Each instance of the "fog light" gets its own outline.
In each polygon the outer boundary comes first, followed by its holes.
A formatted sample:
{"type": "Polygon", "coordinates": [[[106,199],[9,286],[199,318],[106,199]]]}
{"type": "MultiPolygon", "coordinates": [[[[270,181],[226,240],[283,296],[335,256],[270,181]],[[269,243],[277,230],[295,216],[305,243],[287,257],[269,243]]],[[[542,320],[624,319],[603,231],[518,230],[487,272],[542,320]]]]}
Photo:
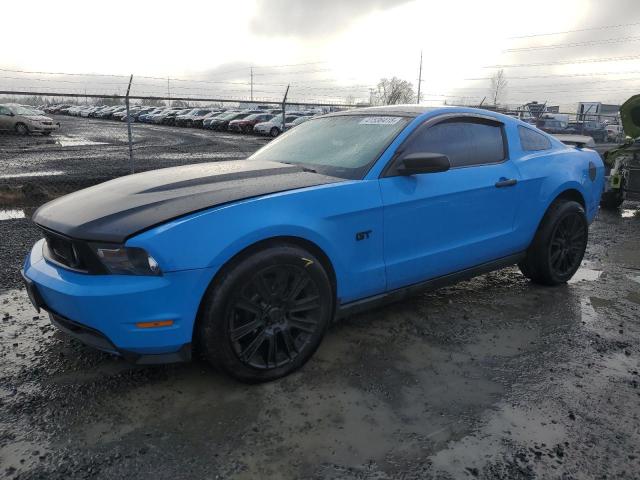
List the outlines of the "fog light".
{"type": "Polygon", "coordinates": [[[173,320],[165,320],[163,321],[139,322],[135,324],[139,328],[152,328],[165,327],[172,326],[174,322],[173,320]]]}

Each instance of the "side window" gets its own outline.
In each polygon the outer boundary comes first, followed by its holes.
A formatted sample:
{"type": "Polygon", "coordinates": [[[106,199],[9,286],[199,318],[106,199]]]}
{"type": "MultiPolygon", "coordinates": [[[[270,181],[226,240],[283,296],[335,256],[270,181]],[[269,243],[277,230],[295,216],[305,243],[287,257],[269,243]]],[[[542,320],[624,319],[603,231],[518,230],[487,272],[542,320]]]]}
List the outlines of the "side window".
{"type": "Polygon", "coordinates": [[[452,167],[461,167],[502,162],[506,157],[506,151],[501,126],[491,123],[464,119],[441,122],[425,129],[412,139],[404,152],[408,153],[423,152],[440,153],[448,156],[452,167]]]}
{"type": "Polygon", "coordinates": [[[528,128],[520,126],[518,128],[521,145],[524,151],[535,151],[546,150],[551,148],[551,143],[547,137],[540,133],[528,128]]]}
{"type": "Polygon", "coordinates": [[[10,110],[8,108],[1,106],[0,107],[0,115],[10,115],[10,110]]]}

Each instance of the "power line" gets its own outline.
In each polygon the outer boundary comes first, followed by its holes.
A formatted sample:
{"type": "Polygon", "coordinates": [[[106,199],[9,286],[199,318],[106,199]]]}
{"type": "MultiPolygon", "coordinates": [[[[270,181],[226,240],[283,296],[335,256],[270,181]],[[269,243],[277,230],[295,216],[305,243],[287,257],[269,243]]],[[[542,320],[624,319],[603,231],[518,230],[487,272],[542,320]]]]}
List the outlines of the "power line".
{"type": "Polygon", "coordinates": [[[0,68],[0,71],[15,73],[35,74],[50,75],[58,75],[81,76],[87,76],[106,77],[129,78],[129,75],[102,74],[88,73],[76,73],[54,72],[30,71],[18,70],[6,69],[0,68]]]}
{"type": "Polygon", "coordinates": [[[503,52],[517,52],[532,51],[552,49],[569,48],[575,47],[590,46],[631,42],[635,42],[640,41],[640,36],[629,36],[627,37],[623,37],[599,40],[594,40],[582,42],[565,43],[525,47],[505,49],[503,52]]]}
{"type": "MultiPolygon", "coordinates": [[[[1,90],[0,95],[37,96],[66,97],[73,98],[107,98],[124,100],[127,97],[123,95],[82,93],[43,92],[17,91],[1,90]]],[[[177,97],[171,97],[171,100],[202,102],[248,103],[252,102],[247,99],[239,98],[177,97]]],[[[351,105],[335,102],[313,102],[297,100],[290,100],[288,103],[305,105],[310,106],[328,106],[353,107],[351,105]]],[[[166,100],[167,96],[147,96],[131,95],[128,99],[135,100],[166,100]]],[[[272,100],[267,100],[261,99],[259,103],[278,105],[282,104],[282,99],[272,100]]]]}
{"type": "MultiPolygon", "coordinates": [[[[530,79],[545,78],[568,77],[583,77],[617,75],[636,74],[640,74],[640,71],[627,71],[625,72],[599,72],[587,73],[557,74],[539,75],[529,76],[509,77],[508,80],[519,79],[530,79]]],[[[466,78],[462,80],[468,81],[489,80],[493,77],[476,77],[474,78],[466,78]]]]}
{"type": "MultiPolygon", "coordinates": [[[[578,85],[580,86],[590,84],[600,84],[604,82],[609,82],[614,81],[618,82],[631,81],[637,81],[640,79],[637,77],[628,77],[630,78],[614,79],[606,79],[587,81],[582,81],[578,84],[575,82],[571,82],[555,83],[551,86],[574,86],[578,85]]],[[[543,87],[548,86],[543,84],[517,84],[518,88],[530,88],[543,87]]],[[[475,90],[482,90],[482,87],[456,87],[456,89],[475,90]]]]}
{"type": "Polygon", "coordinates": [[[593,63],[610,62],[634,60],[640,58],[640,55],[628,55],[630,56],[596,58],[592,59],[573,60],[569,61],[545,62],[533,63],[492,65],[481,67],[484,68],[509,68],[532,67],[556,65],[563,65],[578,64],[593,63]]]}
{"type": "Polygon", "coordinates": [[[636,22],[634,23],[622,24],[602,26],[598,27],[594,27],[556,32],[533,34],[525,35],[508,37],[508,39],[517,39],[547,36],[566,34],[573,33],[588,31],[609,29],[636,26],[640,25],[640,22],[636,22]]]}
{"type": "MultiPolygon", "coordinates": [[[[50,75],[88,76],[101,77],[115,77],[128,79],[130,75],[104,74],[95,73],[59,72],[29,71],[24,70],[0,68],[0,71],[15,73],[50,75]]],[[[290,64],[269,65],[255,66],[253,68],[258,69],[283,68],[297,66],[305,66],[329,63],[325,61],[318,61],[316,62],[310,62],[290,64]]],[[[246,72],[252,67],[250,66],[215,73],[214,75],[220,75],[242,71],[246,72]]],[[[141,78],[166,81],[166,77],[159,77],[134,75],[135,78],[141,78]]],[[[178,81],[182,79],[175,79],[171,78],[172,82],[174,80],[178,81]]]]}
{"type": "Polygon", "coordinates": [[[303,74],[307,74],[332,71],[331,69],[318,69],[316,70],[305,70],[289,72],[285,72],[263,73],[254,73],[254,76],[267,76],[286,75],[303,74]]]}
{"type": "MultiPolygon", "coordinates": [[[[603,88],[571,89],[555,89],[557,88],[539,89],[509,90],[509,94],[519,93],[517,94],[527,93],[531,94],[554,93],[558,93],[575,92],[579,93],[588,92],[617,92],[636,91],[638,87],[628,87],[624,88],[614,87],[608,87],[607,88],[603,88]]],[[[484,91],[489,89],[478,88],[473,91],[484,91]]]]}
{"type": "MultiPolygon", "coordinates": [[[[6,79],[24,81],[53,82],[58,83],[68,83],[86,85],[87,82],[69,80],[55,79],[48,79],[34,78],[22,77],[0,76],[0,79],[6,79]]],[[[99,86],[100,85],[116,85],[121,86],[126,85],[126,82],[100,82],[99,86]]]]}

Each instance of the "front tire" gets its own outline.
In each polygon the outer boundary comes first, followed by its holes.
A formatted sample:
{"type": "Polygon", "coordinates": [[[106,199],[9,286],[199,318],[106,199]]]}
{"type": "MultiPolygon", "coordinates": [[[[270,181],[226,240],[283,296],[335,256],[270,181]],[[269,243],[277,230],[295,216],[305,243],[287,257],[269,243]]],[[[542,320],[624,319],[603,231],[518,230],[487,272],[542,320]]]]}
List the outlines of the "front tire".
{"type": "Polygon", "coordinates": [[[210,287],[204,298],[198,325],[197,339],[206,359],[212,364],[238,380],[250,383],[266,382],[288,375],[306,363],[318,347],[333,315],[334,299],[333,290],[326,271],[316,257],[309,252],[295,245],[287,244],[268,248],[236,262],[226,269],[210,287]]]}
{"type": "Polygon", "coordinates": [[[276,127],[273,127],[270,131],[270,136],[272,137],[276,137],[280,134],[280,130],[276,127]]]}
{"type": "Polygon", "coordinates": [[[565,283],[573,276],[580,266],[586,248],[588,237],[588,224],[583,206],[574,201],[558,200],[550,206],[540,225],[532,243],[527,251],[527,256],[519,265],[521,271],[526,277],[539,284],[551,286],[565,283]]]}

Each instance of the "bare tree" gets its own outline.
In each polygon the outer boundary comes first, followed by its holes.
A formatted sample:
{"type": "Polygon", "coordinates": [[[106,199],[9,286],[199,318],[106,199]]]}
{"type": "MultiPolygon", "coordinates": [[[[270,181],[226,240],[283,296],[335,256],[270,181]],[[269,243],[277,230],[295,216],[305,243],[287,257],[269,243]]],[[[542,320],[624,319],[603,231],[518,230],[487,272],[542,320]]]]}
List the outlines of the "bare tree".
{"type": "Polygon", "coordinates": [[[382,105],[392,105],[406,103],[413,103],[415,100],[415,95],[412,84],[407,81],[394,77],[390,79],[384,78],[380,80],[377,86],[376,98],[375,99],[376,103],[382,105]]]}
{"type": "Polygon", "coordinates": [[[176,107],[190,107],[189,103],[188,101],[178,100],[175,100],[171,101],[171,106],[176,107]]]}
{"type": "Polygon", "coordinates": [[[493,104],[495,107],[503,94],[504,94],[508,84],[505,74],[503,69],[499,69],[490,79],[491,85],[491,96],[493,100],[493,104]]]}
{"type": "Polygon", "coordinates": [[[165,106],[165,102],[161,100],[155,99],[150,99],[144,101],[145,106],[154,107],[163,107],[165,106]]]}

